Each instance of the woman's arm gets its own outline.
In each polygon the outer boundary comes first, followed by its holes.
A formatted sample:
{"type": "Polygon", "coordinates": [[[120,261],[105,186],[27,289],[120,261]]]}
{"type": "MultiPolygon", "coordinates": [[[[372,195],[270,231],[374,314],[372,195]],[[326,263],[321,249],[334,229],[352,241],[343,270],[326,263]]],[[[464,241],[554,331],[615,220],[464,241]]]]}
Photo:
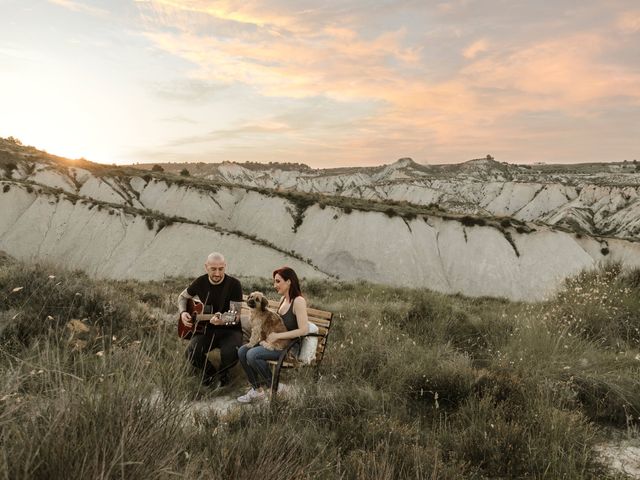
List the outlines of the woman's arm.
{"type": "Polygon", "coordinates": [[[271,333],[267,339],[270,342],[280,339],[291,339],[306,335],[309,330],[308,323],[307,306],[306,301],[303,296],[299,296],[294,299],[293,306],[293,311],[297,320],[298,328],[290,331],[279,333],[271,333]],[[274,335],[273,339],[269,338],[274,335]]]}

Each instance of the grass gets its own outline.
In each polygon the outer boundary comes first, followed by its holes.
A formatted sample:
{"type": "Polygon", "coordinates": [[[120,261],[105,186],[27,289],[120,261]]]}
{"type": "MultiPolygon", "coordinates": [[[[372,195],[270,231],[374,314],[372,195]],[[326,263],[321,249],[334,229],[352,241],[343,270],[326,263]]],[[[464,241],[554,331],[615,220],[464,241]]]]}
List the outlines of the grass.
{"type": "MultiPolygon", "coordinates": [[[[607,425],[634,430],[640,411],[639,365],[640,271],[624,273],[617,267],[572,278],[556,298],[541,304],[514,303],[499,299],[466,297],[356,283],[302,282],[311,305],[336,313],[319,382],[315,385],[310,371],[286,374],[304,390],[302,395],[257,408],[233,408],[225,414],[192,414],[193,422],[184,414],[199,401],[213,401],[217,394],[202,390],[184,366],[183,345],[174,336],[175,299],[189,279],[168,279],[156,282],[94,281],[81,274],[47,266],[16,263],[4,257],[0,261],[0,478],[252,478],[259,476],[293,478],[615,478],[599,464],[593,445],[607,438],[607,425]],[[78,318],[91,328],[85,348],[74,348],[67,323],[78,318]]],[[[268,279],[243,278],[244,290],[271,291],[268,279]]]]}

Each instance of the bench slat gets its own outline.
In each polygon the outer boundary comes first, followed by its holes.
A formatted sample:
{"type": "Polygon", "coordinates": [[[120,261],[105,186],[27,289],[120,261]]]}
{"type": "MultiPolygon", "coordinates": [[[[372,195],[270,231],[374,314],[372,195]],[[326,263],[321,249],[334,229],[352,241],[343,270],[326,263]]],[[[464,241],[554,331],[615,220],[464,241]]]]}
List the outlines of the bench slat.
{"type": "Polygon", "coordinates": [[[322,327],[329,328],[331,324],[331,321],[309,316],[308,319],[315,324],[322,327]]]}

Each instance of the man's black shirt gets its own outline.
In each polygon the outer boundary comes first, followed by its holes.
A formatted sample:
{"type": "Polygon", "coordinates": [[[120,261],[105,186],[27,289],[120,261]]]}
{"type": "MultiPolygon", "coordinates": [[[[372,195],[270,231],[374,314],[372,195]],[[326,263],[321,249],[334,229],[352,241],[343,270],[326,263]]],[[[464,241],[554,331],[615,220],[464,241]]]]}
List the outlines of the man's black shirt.
{"type": "MultiPolygon", "coordinates": [[[[235,278],[225,274],[223,281],[220,284],[214,285],[210,282],[207,273],[194,280],[187,289],[187,293],[193,297],[196,295],[205,306],[205,313],[228,312],[230,305],[230,301],[235,301],[242,302],[242,289],[240,281],[235,278]],[[226,293],[225,298],[221,298],[226,288],[226,293]]],[[[241,328],[239,323],[234,328],[241,328]]],[[[206,329],[210,329],[209,324],[206,329]]]]}

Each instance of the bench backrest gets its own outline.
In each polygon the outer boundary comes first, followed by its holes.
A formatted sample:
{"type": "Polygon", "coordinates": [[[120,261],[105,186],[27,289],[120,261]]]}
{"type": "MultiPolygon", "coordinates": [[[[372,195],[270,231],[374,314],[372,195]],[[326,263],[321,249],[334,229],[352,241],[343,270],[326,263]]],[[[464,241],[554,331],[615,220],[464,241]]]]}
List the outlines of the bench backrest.
{"type": "MultiPolygon", "coordinates": [[[[318,334],[322,336],[318,338],[315,361],[311,364],[316,365],[322,361],[326,347],[328,334],[331,327],[333,317],[333,313],[308,307],[307,312],[309,321],[315,324],[318,328],[318,334]]],[[[247,295],[244,295],[241,316],[249,319],[251,310],[246,304],[247,295]]],[[[269,300],[269,310],[277,313],[279,301],[269,300]]]]}

